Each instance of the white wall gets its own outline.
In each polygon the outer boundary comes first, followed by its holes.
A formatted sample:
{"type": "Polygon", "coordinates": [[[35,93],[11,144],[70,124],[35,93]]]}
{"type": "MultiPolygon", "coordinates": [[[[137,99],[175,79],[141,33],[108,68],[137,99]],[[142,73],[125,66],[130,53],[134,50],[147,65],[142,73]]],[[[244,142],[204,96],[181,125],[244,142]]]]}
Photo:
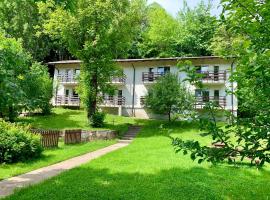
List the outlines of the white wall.
{"type": "MultiPolygon", "coordinates": [[[[149,87],[151,87],[151,83],[145,85],[142,80],[142,72],[148,72],[150,67],[154,68],[153,72],[157,72],[158,67],[170,66],[170,72],[175,73],[179,73],[179,79],[183,81],[186,77],[186,74],[182,72],[180,74],[176,64],[177,61],[155,61],[151,62],[149,61],[147,62],[121,62],[119,63],[122,68],[124,73],[126,76],[126,81],[125,85],[120,85],[116,88],[123,91],[123,95],[126,100],[126,104],[123,110],[123,114],[131,116],[132,112],[133,91],[133,87],[134,67],[135,69],[135,82],[134,107],[136,110],[136,116],[144,118],[148,118],[153,116],[144,110],[140,104],[140,97],[146,95],[149,87]]],[[[205,84],[206,88],[210,91],[210,96],[214,96],[214,90],[220,90],[220,96],[226,96],[226,109],[231,111],[232,107],[232,103],[231,102],[232,96],[226,94],[226,90],[231,90],[232,83],[230,83],[228,79],[230,74],[231,63],[227,61],[219,59],[213,60],[214,59],[208,60],[198,60],[194,61],[194,65],[208,66],[208,71],[214,71],[214,66],[219,66],[219,71],[227,71],[227,79],[225,83],[211,83],[205,84]]],[[[57,84],[57,74],[65,75],[66,69],[70,69],[74,70],[79,68],[79,64],[61,64],[56,66],[54,78],[54,87],[58,86],[57,95],[65,95],[65,88],[73,89],[77,85],[67,85],[57,84]]],[[[235,96],[233,96],[234,105],[233,110],[237,110],[237,100],[235,96]]],[[[191,89],[191,92],[195,94],[195,86],[186,85],[191,89]]],[[[238,84],[234,83],[232,88],[236,89],[237,85],[238,84]]]]}

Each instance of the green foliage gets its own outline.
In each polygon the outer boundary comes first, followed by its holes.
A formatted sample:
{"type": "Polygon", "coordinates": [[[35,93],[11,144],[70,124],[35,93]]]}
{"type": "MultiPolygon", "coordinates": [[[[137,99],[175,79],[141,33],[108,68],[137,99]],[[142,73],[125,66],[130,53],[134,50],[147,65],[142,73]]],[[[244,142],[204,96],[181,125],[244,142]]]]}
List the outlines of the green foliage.
{"type": "Polygon", "coordinates": [[[157,114],[164,114],[168,115],[170,121],[171,119],[171,114],[183,114],[188,111],[192,110],[193,104],[193,97],[188,91],[181,83],[179,80],[178,75],[177,75],[169,73],[158,79],[158,80],[154,85],[149,88],[148,94],[146,97],[146,107],[150,109],[152,111],[157,114]]]}
{"type": "Polygon", "coordinates": [[[102,100],[101,93],[108,93],[113,89],[109,82],[111,77],[112,77],[119,73],[119,69],[112,60],[115,58],[126,55],[128,49],[134,36],[133,31],[134,33],[139,25],[136,14],[138,5],[135,1],[118,1],[84,0],[80,0],[77,4],[75,12],[70,12],[59,6],[55,11],[50,14],[50,19],[45,26],[47,31],[52,37],[61,38],[63,42],[67,44],[69,51],[76,57],[82,61],[79,91],[80,96],[86,106],[88,113],[89,120],[96,111],[98,105],[102,100]]]}
{"type": "Polygon", "coordinates": [[[142,57],[163,57],[184,56],[182,55],[191,56],[189,55],[196,56],[211,55],[211,51],[209,49],[209,45],[217,26],[216,19],[215,17],[211,16],[210,12],[211,4],[205,5],[202,0],[194,9],[189,8],[185,2],[185,7],[181,10],[179,12],[176,18],[167,13],[166,10],[156,3],[149,5],[146,14],[141,35],[138,47],[138,51],[142,57]]]}
{"type": "MultiPolygon", "coordinates": [[[[270,42],[270,38],[268,33],[270,29],[270,14],[267,10],[270,5],[268,1],[254,1],[250,0],[246,1],[223,0],[224,12],[221,16],[222,21],[221,34],[215,36],[213,46],[221,41],[223,41],[216,49],[221,55],[226,56],[238,55],[236,71],[231,77],[231,81],[237,82],[238,88],[234,93],[237,97],[239,101],[239,111],[246,113],[237,119],[232,116],[228,116],[232,119],[231,124],[223,129],[217,126],[216,121],[216,116],[213,116],[214,106],[208,105],[207,110],[211,113],[210,117],[207,121],[203,121],[203,128],[207,131],[206,135],[211,135],[214,143],[218,142],[223,144],[224,148],[214,148],[207,146],[203,146],[195,141],[185,141],[178,139],[174,139],[173,143],[177,150],[185,153],[190,152],[193,160],[199,158],[199,162],[205,161],[209,161],[214,163],[226,160],[231,163],[235,160],[239,160],[250,159],[252,163],[263,166],[266,162],[270,163],[270,137],[269,133],[270,127],[269,120],[270,112],[269,94],[270,96],[270,72],[269,68],[270,60],[269,46],[270,42]]],[[[191,77],[191,80],[195,77],[191,77]]]]}
{"type": "Polygon", "coordinates": [[[30,133],[25,129],[21,127],[1,121],[0,122],[0,163],[12,163],[20,161],[25,161],[29,159],[41,157],[42,149],[40,142],[40,138],[30,133]]]}
{"type": "Polygon", "coordinates": [[[66,49],[66,46],[59,41],[49,37],[49,36],[44,30],[44,26],[45,22],[48,18],[49,13],[50,13],[59,5],[63,6],[64,9],[69,10],[73,10],[76,1],[72,0],[50,0],[46,1],[40,0],[15,0],[17,1],[2,0],[0,3],[0,29],[5,31],[7,35],[16,39],[20,39],[22,42],[23,48],[27,50],[32,56],[36,60],[41,62],[50,59],[62,59],[69,56],[69,55],[66,49]]]}
{"type": "Polygon", "coordinates": [[[43,114],[47,115],[51,113],[52,106],[50,102],[52,98],[53,94],[52,89],[53,91],[53,84],[46,67],[38,63],[33,63],[28,74],[25,75],[24,91],[26,92],[27,96],[28,105],[29,105],[27,109],[31,111],[32,110],[40,109],[43,114]]]}
{"type": "Polygon", "coordinates": [[[207,5],[204,1],[200,1],[198,5],[193,9],[189,8],[186,1],[184,1],[184,6],[183,10],[180,10],[178,14],[177,19],[179,25],[178,30],[178,36],[176,46],[176,50],[178,53],[178,55],[182,55],[203,56],[212,55],[212,52],[208,49],[214,34],[217,27],[217,22],[216,17],[212,16],[210,12],[212,6],[209,0],[207,5]]]}
{"type": "Polygon", "coordinates": [[[103,127],[104,125],[105,116],[106,116],[104,112],[95,112],[91,118],[92,126],[95,127],[103,127]]]}
{"type": "Polygon", "coordinates": [[[33,62],[30,56],[22,47],[21,43],[14,39],[5,37],[3,34],[0,34],[0,97],[0,117],[13,121],[21,111],[26,110],[32,111],[40,108],[42,109],[49,108],[48,107],[52,92],[51,89],[51,81],[45,67],[37,63],[33,62]]]}

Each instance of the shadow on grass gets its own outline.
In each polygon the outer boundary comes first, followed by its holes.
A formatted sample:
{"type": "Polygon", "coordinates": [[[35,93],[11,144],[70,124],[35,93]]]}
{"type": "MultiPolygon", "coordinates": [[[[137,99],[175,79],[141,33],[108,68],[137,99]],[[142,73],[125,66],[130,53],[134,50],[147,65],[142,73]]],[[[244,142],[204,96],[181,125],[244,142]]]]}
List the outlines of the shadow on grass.
{"type": "Polygon", "coordinates": [[[7,199],[37,199],[41,200],[50,199],[88,199],[152,199],[182,199],[267,199],[269,192],[268,188],[270,187],[269,174],[264,173],[260,176],[252,173],[247,170],[238,169],[229,167],[213,167],[209,169],[196,167],[189,169],[172,168],[167,170],[162,170],[154,174],[119,172],[113,172],[107,169],[94,169],[89,166],[84,166],[74,169],[39,185],[24,189],[7,199]]]}

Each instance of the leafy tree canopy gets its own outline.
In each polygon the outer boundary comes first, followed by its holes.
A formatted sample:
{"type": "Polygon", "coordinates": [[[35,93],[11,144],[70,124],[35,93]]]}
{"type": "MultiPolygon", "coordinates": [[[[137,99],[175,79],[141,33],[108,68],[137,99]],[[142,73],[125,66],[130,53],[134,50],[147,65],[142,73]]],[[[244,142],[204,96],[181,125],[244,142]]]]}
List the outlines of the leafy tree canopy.
{"type": "Polygon", "coordinates": [[[50,80],[49,75],[45,68],[39,64],[32,61],[31,57],[22,47],[21,43],[12,38],[7,38],[4,34],[0,34],[0,97],[0,117],[2,117],[13,121],[20,112],[24,110],[29,110],[42,109],[44,112],[44,109],[49,109],[49,102],[52,94],[51,87],[52,84],[50,80]]]}
{"type": "Polygon", "coordinates": [[[189,92],[179,80],[178,75],[169,73],[159,78],[157,82],[149,89],[148,94],[146,97],[146,107],[148,108],[156,114],[168,115],[169,121],[171,120],[171,115],[174,114],[182,114],[191,110],[192,110],[194,101],[193,102],[193,97],[189,92]]]}

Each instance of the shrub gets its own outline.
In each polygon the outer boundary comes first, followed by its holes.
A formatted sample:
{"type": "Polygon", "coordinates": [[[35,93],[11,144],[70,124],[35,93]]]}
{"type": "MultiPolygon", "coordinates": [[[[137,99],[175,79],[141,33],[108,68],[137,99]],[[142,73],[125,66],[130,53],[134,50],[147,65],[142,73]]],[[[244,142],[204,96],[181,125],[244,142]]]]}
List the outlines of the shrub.
{"type": "Polygon", "coordinates": [[[104,112],[97,112],[95,113],[94,113],[91,119],[92,126],[95,127],[102,127],[104,126],[105,114],[104,112]]]}
{"type": "Polygon", "coordinates": [[[0,163],[13,163],[30,159],[40,157],[43,149],[40,143],[40,137],[34,135],[30,133],[23,127],[19,127],[19,126],[2,121],[0,121],[0,163]]]}

